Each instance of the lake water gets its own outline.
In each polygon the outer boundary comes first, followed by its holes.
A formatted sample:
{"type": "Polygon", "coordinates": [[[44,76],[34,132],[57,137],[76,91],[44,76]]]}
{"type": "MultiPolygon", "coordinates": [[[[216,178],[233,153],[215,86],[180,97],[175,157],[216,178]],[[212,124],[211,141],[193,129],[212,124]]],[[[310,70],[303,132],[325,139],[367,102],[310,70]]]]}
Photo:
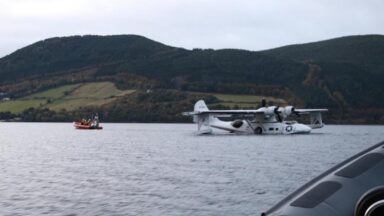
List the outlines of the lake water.
{"type": "Polygon", "coordinates": [[[194,136],[196,126],[191,124],[104,124],[104,131],[87,131],[75,130],[70,123],[0,123],[0,215],[79,215],[258,215],[308,181],[334,165],[370,146],[384,140],[384,126],[327,126],[308,135],[276,135],[267,136],[218,134],[207,136],[194,136]]]}

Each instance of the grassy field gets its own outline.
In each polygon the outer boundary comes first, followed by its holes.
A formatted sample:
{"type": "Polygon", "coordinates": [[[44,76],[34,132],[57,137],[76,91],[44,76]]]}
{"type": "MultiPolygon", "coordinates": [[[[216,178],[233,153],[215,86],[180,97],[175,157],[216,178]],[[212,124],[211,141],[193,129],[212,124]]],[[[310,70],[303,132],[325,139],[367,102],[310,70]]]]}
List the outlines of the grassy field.
{"type": "Polygon", "coordinates": [[[227,106],[233,108],[236,106],[240,108],[246,108],[255,107],[253,108],[260,106],[262,99],[265,99],[266,101],[275,105],[285,105],[288,103],[284,99],[272,97],[253,95],[245,95],[225,94],[207,93],[195,92],[190,92],[197,95],[211,95],[216,97],[219,101],[219,103],[211,104],[214,105],[219,104],[227,106]]]}
{"type": "Polygon", "coordinates": [[[0,102],[0,112],[4,112],[9,111],[13,113],[20,113],[26,109],[29,108],[36,108],[40,107],[46,103],[46,100],[42,100],[35,99],[31,100],[19,100],[3,102],[0,102]]]}
{"type": "Polygon", "coordinates": [[[93,99],[105,99],[113,97],[123,96],[124,95],[133,93],[136,90],[128,90],[122,91],[117,89],[113,83],[107,82],[103,82],[99,83],[95,83],[82,85],[74,90],[71,94],[66,97],[68,99],[88,98],[93,99]]]}
{"type": "MultiPolygon", "coordinates": [[[[119,90],[112,82],[94,82],[92,83],[87,83],[66,85],[29,95],[25,97],[14,100],[4,102],[0,102],[0,112],[9,111],[13,113],[20,113],[29,108],[46,108],[57,111],[64,109],[69,111],[79,109],[77,108],[92,106],[99,106],[110,103],[117,99],[117,98],[125,95],[132,94],[136,90],[119,90]]],[[[216,97],[220,101],[217,103],[207,105],[215,105],[219,104],[227,106],[231,108],[255,108],[261,105],[261,99],[265,99],[269,102],[276,105],[283,105],[287,103],[284,99],[254,95],[219,94],[213,93],[189,92],[196,95],[211,95],[216,97]]]]}
{"type": "Polygon", "coordinates": [[[75,89],[82,85],[83,84],[76,84],[72,85],[66,85],[51,89],[44,91],[38,93],[32,94],[21,99],[25,100],[42,99],[57,99],[63,97],[71,92],[75,89]]]}
{"type": "Polygon", "coordinates": [[[0,112],[9,111],[13,113],[19,113],[29,108],[48,108],[52,110],[59,110],[63,109],[70,110],[74,110],[81,107],[94,106],[98,106],[109,103],[121,96],[133,93],[136,90],[127,90],[123,91],[116,88],[114,84],[110,82],[97,82],[93,83],[89,83],[66,85],[40,92],[15,100],[3,102],[0,102],[0,112]]]}

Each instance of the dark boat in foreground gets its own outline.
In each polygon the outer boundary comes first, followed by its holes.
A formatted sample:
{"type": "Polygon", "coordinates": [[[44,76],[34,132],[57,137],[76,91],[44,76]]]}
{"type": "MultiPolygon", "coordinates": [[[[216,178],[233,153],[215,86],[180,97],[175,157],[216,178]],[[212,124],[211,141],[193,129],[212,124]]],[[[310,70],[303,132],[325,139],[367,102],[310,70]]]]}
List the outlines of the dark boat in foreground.
{"type": "Polygon", "coordinates": [[[382,142],[348,159],[332,168],[306,184],[290,195],[266,212],[261,214],[263,216],[384,216],[384,142],[382,142]]]}

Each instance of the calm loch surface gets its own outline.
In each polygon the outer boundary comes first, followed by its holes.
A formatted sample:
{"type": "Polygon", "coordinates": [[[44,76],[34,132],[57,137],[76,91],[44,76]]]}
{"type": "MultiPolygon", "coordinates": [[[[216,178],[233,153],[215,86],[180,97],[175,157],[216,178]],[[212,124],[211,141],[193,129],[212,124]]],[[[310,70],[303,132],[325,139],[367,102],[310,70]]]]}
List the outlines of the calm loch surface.
{"type": "Polygon", "coordinates": [[[258,215],[309,180],[338,163],[372,145],[384,140],[384,126],[337,126],[329,125],[308,135],[276,135],[267,136],[218,134],[207,136],[194,136],[196,126],[191,124],[103,124],[105,130],[97,131],[87,131],[75,130],[70,123],[0,123],[0,215],[79,215],[258,215]]]}

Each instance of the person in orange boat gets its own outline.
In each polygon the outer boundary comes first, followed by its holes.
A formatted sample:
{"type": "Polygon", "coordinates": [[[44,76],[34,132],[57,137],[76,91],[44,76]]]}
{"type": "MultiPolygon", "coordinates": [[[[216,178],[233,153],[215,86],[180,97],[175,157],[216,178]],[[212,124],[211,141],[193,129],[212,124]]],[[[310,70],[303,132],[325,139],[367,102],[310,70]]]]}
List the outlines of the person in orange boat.
{"type": "Polygon", "coordinates": [[[81,121],[81,125],[86,125],[86,120],[83,118],[81,121]]]}

